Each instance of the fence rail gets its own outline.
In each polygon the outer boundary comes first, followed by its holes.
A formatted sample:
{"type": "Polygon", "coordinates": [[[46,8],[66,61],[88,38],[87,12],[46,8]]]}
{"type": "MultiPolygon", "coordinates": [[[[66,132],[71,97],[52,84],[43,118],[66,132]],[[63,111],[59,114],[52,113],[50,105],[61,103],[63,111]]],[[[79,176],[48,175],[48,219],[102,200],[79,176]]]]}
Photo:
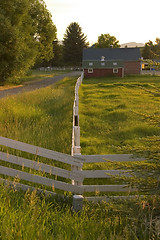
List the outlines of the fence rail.
{"type": "Polygon", "coordinates": [[[84,171],[79,172],[81,171],[77,171],[78,173],[82,173],[85,179],[86,178],[113,178],[113,176],[121,176],[130,177],[132,176],[129,170],[125,171],[126,170],[82,170],[84,171]]]}
{"type": "Polygon", "coordinates": [[[19,157],[9,154],[1,152],[0,153],[0,159],[6,162],[7,162],[25,167],[36,170],[42,172],[48,173],[53,175],[63,177],[68,179],[72,179],[78,181],[83,181],[84,177],[81,173],[81,172],[76,173],[72,171],[70,171],[60,168],[49,165],[35,161],[19,157]]]}
{"type": "Polygon", "coordinates": [[[44,177],[37,175],[14,169],[2,166],[1,166],[0,170],[0,174],[1,174],[12,177],[17,177],[23,180],[43,185],[54,188],[55,190],[55,188],[74,193],[82,193],[82,189],[78,188],[80,187],[76,185],[72,185],[64,182],[59,181],[44,177]]]}
{"type": "MultiPolygon", "coordinates": [[[[45,157],[50,158],[57,161],[64,162],[71,165],[71,171],[63,169],[46,164],[27,159],[3,152],[0,152],[0,160],[4,161],[4,162],[18,165],[22,167],[22,171],[1,165],[0,168],[0,174],[12,177],[18,176],[20,179],[39,184],[60,189],[64,191],[68,191],[77,194],[82,194],[85,192],[128,192],[135,191],[135,189],[131,189],[126,186],[128,185],[82,185],[84,178],[113,178],[113,176],[120,176],[131,177],[130,171],[120,170],[82,170],[83,163],[88,161],[87,156],[80,160],[80,157],[78,158],[69,155],[56,152],[35,146],[2,137],[0,137],[0,145],[26,152],[45,157]],[[75,181],[72,184],[52,179],[53,178],[44,177],[31,173],[25,172],[24,167],[34,170],[52,175],[58,176],[75,181]]],[[[107,157],[110,156],[110,159],[114,160],[116,155],[106,155],[107,157]]],[[[122,155],[120,159],[122,162],[124,156],[126,161],[126,155],[122,155]]],[[[103,161],[100,156],[97,155],[97,159],[99,156],[99,160],[103,161]]],[[[89,156],[88,159],[90,159],[89,162],[91,162],[92,156],[89,156]]],[[[127,160],[132,159],[130,154],[127,160]]],[[[94,155],[94,163],[96,157],[94,155]]],[[[119,160],[116,158],[117,162],[119,160]]]]}
{"type": "Polygon", "coordinates": [[[82,167],[82,161],[79,161],[81,160],[75,158],[75,159],[69,155],[65,154],[64,154],[50,150],[43,148],[35,146],[21,142],[9,139],[4,137],[0,137],[0,145],[1,145],[12,148],[18,150],[33,154],[39,156],[55,160],[61,162],[80,167],[82,167]]]}
{"type": "Polygon", "coordinates": [[[90,163],[105,162],[109,161],[116,162],[125,162],[144,161],[147,159],[143,158],[137,157],[131,154],[109,154],[107,155],[86,155],[76,156],[76,160],[77,159],[84,161],[84,163],[90,163]]]}

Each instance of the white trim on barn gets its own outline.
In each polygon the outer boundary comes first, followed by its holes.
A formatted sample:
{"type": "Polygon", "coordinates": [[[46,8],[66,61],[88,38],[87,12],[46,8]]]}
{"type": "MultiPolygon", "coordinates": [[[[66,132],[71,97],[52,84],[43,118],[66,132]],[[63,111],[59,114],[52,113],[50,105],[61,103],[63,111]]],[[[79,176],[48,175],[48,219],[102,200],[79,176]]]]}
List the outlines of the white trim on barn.
{"type": "Polygon", "coordinates": [[[113,68],[113,73],[118,73],[118,68],[113,68]]]}
{"type": "Polygon", "coordinates": [[[93,68],[89,68],[88,71],[88,73],[93,73],[93,68]]]}

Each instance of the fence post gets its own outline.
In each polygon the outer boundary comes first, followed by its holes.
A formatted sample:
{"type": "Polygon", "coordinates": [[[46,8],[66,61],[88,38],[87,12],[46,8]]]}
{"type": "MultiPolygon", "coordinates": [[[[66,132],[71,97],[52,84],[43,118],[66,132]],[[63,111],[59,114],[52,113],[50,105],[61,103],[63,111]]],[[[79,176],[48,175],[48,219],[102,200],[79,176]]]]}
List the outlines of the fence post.
{"type": "Polygon", "coordinates": [[[82,211],[83,207],[83,196],[81,195],[74,195],[73,198],[73,211],[78,212],[82,211]]]}
{"type": "Polygon", "coordinates": [[[74,126],[74,155],[81,155],[81,151],[80,140],[80,126],[74,126]]]}
{"type": "MultiPolygon", "coordinates": [[[[75,97],[73,109],[73,122],[72,139],[72,147],[71,154],[72,156],[81,155],[80,138],[80,134],[79,117],[79,97],[78,93],[79,87],[83,79],[83,78],[82,74],[81,77],[77,79],[77,82],[75,86],[75,97]]],[[[74,195],[73,198],[73,211],[78,212],[78,211],[82,211],[83,205],[83,196],[81,195],[74,195]]],[[[82,169],[83,168],[72,165],[71,168],[72,171],[82,171],[82,169]]],[[[72,185],[77,185],[82,186],[83,184],[83,182],[72,180],[72,185]]]]}
{"type": "Polygon", "coordinates": [[[80,138],[80,134],[79,117],[79,97],[78,93],[79,87],[83,79],[83,74],[82,72],[81,77],[78,78],[75,86],[75,98],[73,108],[73,122],[72,139],[72,145],[71,154],[72,156],[77,155],[81,155],[80,138]]]}

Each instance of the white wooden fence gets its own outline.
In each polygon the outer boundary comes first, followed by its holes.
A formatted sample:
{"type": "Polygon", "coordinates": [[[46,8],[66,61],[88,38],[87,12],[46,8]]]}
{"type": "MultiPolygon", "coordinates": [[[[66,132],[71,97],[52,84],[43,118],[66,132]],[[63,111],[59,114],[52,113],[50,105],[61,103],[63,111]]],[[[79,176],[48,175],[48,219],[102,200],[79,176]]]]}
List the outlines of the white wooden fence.
{"type": "MultiPolygon", "coordinates": [[[[4,152],[0,152],[0,160],[14,164],[19,165],[23,168],[26,167],[30,169],[38,170],[39,172],[48,173],[51,175],[58,176],[69,179],[77,181],[83,181],[84,177],[82,174],[74,170],[70,171],[49,165],[31,160],[12,155],[4,152]]],[[[39,156],[58,161],[59,162],[66,163],[72,166],[78,167],[82,168],[83,164],[83,160],[76,159],[69,155],[64,154],[60,153],[50,150],[35,146],[17,141],[2,137],[0,137],[0,145],[19,150],[25,152],[33,154],[36,156],[39,156]]],[[[6,167],[1,165],[0,168],[0,174],[9,176],[13,177],[18,176],[20,179],[39,184],[56,188],[66,191],[77,193],[81,193],[81,188],[80,190],[78,186],[67,183],[52,179],[36,175],[22,171],[11,168],[6,167]]]]}
{"type": "MultiPolygon", "coordinates": [[[[6,138],[4,137],[0,137],[0,146],[3,146],[32,154],[36,156],[40,156],[60,162],[69,164],[71,166],[70,171],[65,169],[60,168],[49,165],[32,160],[20,157],[4,152],[0,152],[0,160],[4,163],[0,165],[0,174],[3,176],[17,177],[22,180],[54,188],[54,189],[58,189],[71,192],[74,194],[81,194],[79,195],[73,195],[73,205],[75,204],[75,208],[79,210],[82,208],[82,204],[83,198],[82,194],[86,192],[94,192],[92,193],[101,192],[128,192],[135,191],[135,189],[130,189],[126,184],[116,185],[83,185],[84,178],[113,178],[115,175],[120,177],[122,176],[129,177],[131,176],[130,172],[121,170],[82,170],[84,163],[104,162],[111,161],[116,161],[120,162],[125,161],[139,161],[145,159],[136,159],[130,154],[97,155],[83,156],[81,154],[80,140],[79,111],[78,107],[79,103],[78,89],[83,79],[83,73],[78,79],[75,88],[75,97],[73,109],[73,121],[72,142],[72,146],[71,155],[64,154],[43,148],[24,143],[6,138]],[[38,172],[47,173],[51,175],[56,176],[62,177],[71,180],[71,183],[68,183],[61,181],[56,180],[50,177],[43,177],[38,174],[35,174],[26,172],[24,168],[27,168],[33,170],[37,170],[38,172]],[[6,163],[9,163],[21,166],[22,170],[18,170],[13,167],[6,167],[6,163]],[[78,205],[74,203],[80,201],[79,206],[78,205]]],[[[108,197],[85,197],[90,201],[95,201],[108,200],[108,197]]],[[[16,186],[25,190],[28,188],[34,188],[17,182],[16,186]]],[[[5,181],[2,177],[0,181],[6,183],[6,179],[5,181]]],[[[14,184],[10,180],[9,184],[14,184]]],[[[126,198],[125,196],[121,196],[121,198],[126,198]]],[[[111,198],[117,198],[116,196],[111,198]]],[[[50,192],[52,194],[56,193],[50,192]]],[[[132,198],[133,196],[129,196],[132,198]]]]}
{"type": "Polygon", "coordinates": [[[80,77],[78,79],[75,86],[75,97],[73,107],[73,122],[72,139],[72,144],[71,155],[73,156],[77,155],[81,155],[80,138],[80,134],[79,117],[79,93],[78,95],[79,88],[82,82],[84,77],[84,73],[82,73],[80,77]]]}
{"type": "MultiPolygon", "coordinates": [[[[46,164],[31,160],[20,157],[10,154],[4,152],[0,152],[0,160],[6,163],[10,163],[18,165],[22,167],[22,170],[18,170],[10,167],[6,167],[5,164],[1,164],[0,169],[0,174],[2,175],[14,177],[18,176],[20,179],[46,186],[52,187],[66,191],[72,192],[74,194],[82,194],[85,192],[128,192],[132,190],[126,185],[82,185],[84,178],[110,178],[115,175],[130,177],[130,173],[126,171],[120,170],[78,170],[82,168],[84,163],[93,162],[112,160],[119,161],[119,159],[117,159],[117,155],[104,155],[103,157],[99,156],[75,156],[73,157],[69,155],[60,153],[50,150],[28,144],[6,138],[0,136],[0,145],[36,155],[55,160],[59,162],[66,163],[72,166],[71,171],[46,164]],[[49,173],[50,175],[59,176],[68,179],[70,179],[75,182],[71,184],[66,182],[60,181],[30,173],[24,171],[24,167],[41,172],[45,173],[49,173]]],[[[124,154],[120,155],[122,161],[128,161],[145,160],[143,159],[133,159],[131,155],[124,154]]]]}

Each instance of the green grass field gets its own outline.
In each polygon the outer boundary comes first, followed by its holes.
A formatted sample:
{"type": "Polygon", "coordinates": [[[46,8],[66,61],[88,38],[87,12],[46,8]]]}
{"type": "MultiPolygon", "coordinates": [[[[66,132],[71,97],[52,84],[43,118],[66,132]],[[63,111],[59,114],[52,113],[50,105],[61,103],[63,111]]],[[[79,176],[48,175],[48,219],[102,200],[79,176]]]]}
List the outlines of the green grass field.
{"type": "MultiPolygon", "coordinates": [[[[53,150],[59,152],[71,154],[72,134],[72,125],[73,117],[72,113],[74,97],[74,88],[77,78],[71,77],[69,78],[65,78],[57,83],[45,88],[34,91],[16,95],[6,98],[0,100],[0,136],[6,137],[12,139],[53,150]]],[[[54,166],[70,169],[69,165],[41,157],[37,157],[33,155],[1,146],[0,150],[26,158],[50,164],[54,166]]],[[[0,160],[1,165],[9,167],[13,167],[16,169],[21,170],[21,166],[14,165],[0,160]]],[[[33,171],[33,173],[43,176],[48,176],[42,172],[38,171],[33,171]]],[[[20,180],[21,183],[42,187],[35,184],[31,183],[20,180]]],[[[25,168],[25,172],[30,172],[30,169],[25,168]]],[[[52,191],[52,187],[47,189],[52,191]]],[[[54,176],[49,176],[50,177],[56,178],[54,176]]],[[[59,181],[62,178],[58,178],[59,181]]],[[[4,178],[8,177],[2,176],[4,178]]]]}
{"type": "MultiPolygon", "coordinates": [[[[160,164],[159,165],[160,137],[160,130],[159,126],[160,112],[160,77],[144,76],[132,76],[134,77],[116,78],[102,78],[84,79],[79,92],[80,105],[79,108],[80,116],[81,138],[82,155],[128,153],[139,154],[146,158],[155,159],[155,161],[151,161],[118,163],[110,162],[104,163],[84,164],[84,169],[128,169],[133,171],[140,178],[127,179],[123,179],[122,183],[126,182],[135,185],[141,192],[142,188],[145,191],[159,192],[157,187],[158,183],[159,170],[160,164]]],[[[84,184],[115,184],[116,180],[92,179],[93,180],[86,179],[84,184]]]]}
{"type": "Polygon", "coordinates": [[[65,79],[56,84],[36,91],[20,94],[6,98],[0,100],[0,135],[9,138],[27,143],[70,154],[71,148],[72,124],[72,112],[74,96],[74,86],[77,78],[63,78],[65,79]]]}
{"type": "Polygon", "coordinates": [[[19,82],[22,83],[28,82],[31,81],[36,81],[46,78],[51,78],[55,76],[63,74],[67,72],[69,72],[69,69],[68,71],[66,70],[60,70],[46,71],[42,70],[44,71],[37,70],[33,69],[35,70],[29,70],[27,74],[22,78],[21,78],[19,82]]]}
{"type": "Polygon", "coordinates": [[[97,154],[122,153],[126,153],[133,149],[144,146],[145,144],[142,138],[155,136],[159,136],[160,132],[159,126],[154,123],[159,121],[160,115],[160,77],[139,76],[141,77],[112,78],[88,79],[84,79],[83,83],[80,89],[80,116],[81,140],[82,154],[90,154],[88,155],[97,154]]]}
{"type": "Polygon", "coordinates": [[[42,79],[47,78],[51,78],[55,76],[63,74],[67,72],[70,72],[70,70],[58,70],[48,71],[32,69],[33,70],[29,70],[26,74],[26,75],[12,82],[6,82],[1,86],[0,84],[0,89],[6,89],[12,87],[14,87],[18,85],[24,84],[31,81],[40,81],[42,79]]]}
{"type": "MultiPolygon", "coordinates": [[[[160,236],[159,209],[160,198],[156,191],[155,196],[139,199],[97,204],[85,203],[84,208],[81,214],[72,212],[72,206],[70,198],[62,202],[52,198],[40,197],[34,192],[30,193],[17,192],[17,191],[0,186],[0,239],[5,240],[51,239],[80,240],[125,240],[158,240],[160,236]]],[[[127,79],[97,79],[86,80],[85,78],[80,91],[80,117],[82,153],[87,154],[92,154],[111,153],[131,151],[132,148],[138,148],[141,143],[140,149],[149,149],[150,153],[157,161],[157,165],[153,162],[138,164],[137,167],[140,172],[145,171],[159,174],[159,145],[155,138],[158,139],[159,131],[158,123],[159,119],[159,100],[160,81],[158,77],[151,78],[139,78],[134,77],[127,79]],[[147,144],[146,137],[153,141],[155,149],[151,149],[150,140],[147,144]],[[129,127],[131,122],[133,126],[129,127]]],[[[77,78],[65,78],[65,79],[49,87],[28,93],[21,94],[0,100],[0,136],[2,136],[58,151],[70,154],[71,148],[72,126],[72,111],[74,96],[74,86],[76,82],[77,78]]],[[[159,183],[146,179],[140,184],[147,185],[159,188],[159,183]]],[[[105,165],[95,165],[88,168],[104,169],[105,165]]],[[[118,168],[121,166],[110,164],[109,168],[118,168]]],[[[40,161],[46,162],[46,159],[40,159],[40,161]]],[[[127,164],[122,167],[128,168],[127,164]]],[[[5,165],[2,160],[1,165],[5,165]]]]}

